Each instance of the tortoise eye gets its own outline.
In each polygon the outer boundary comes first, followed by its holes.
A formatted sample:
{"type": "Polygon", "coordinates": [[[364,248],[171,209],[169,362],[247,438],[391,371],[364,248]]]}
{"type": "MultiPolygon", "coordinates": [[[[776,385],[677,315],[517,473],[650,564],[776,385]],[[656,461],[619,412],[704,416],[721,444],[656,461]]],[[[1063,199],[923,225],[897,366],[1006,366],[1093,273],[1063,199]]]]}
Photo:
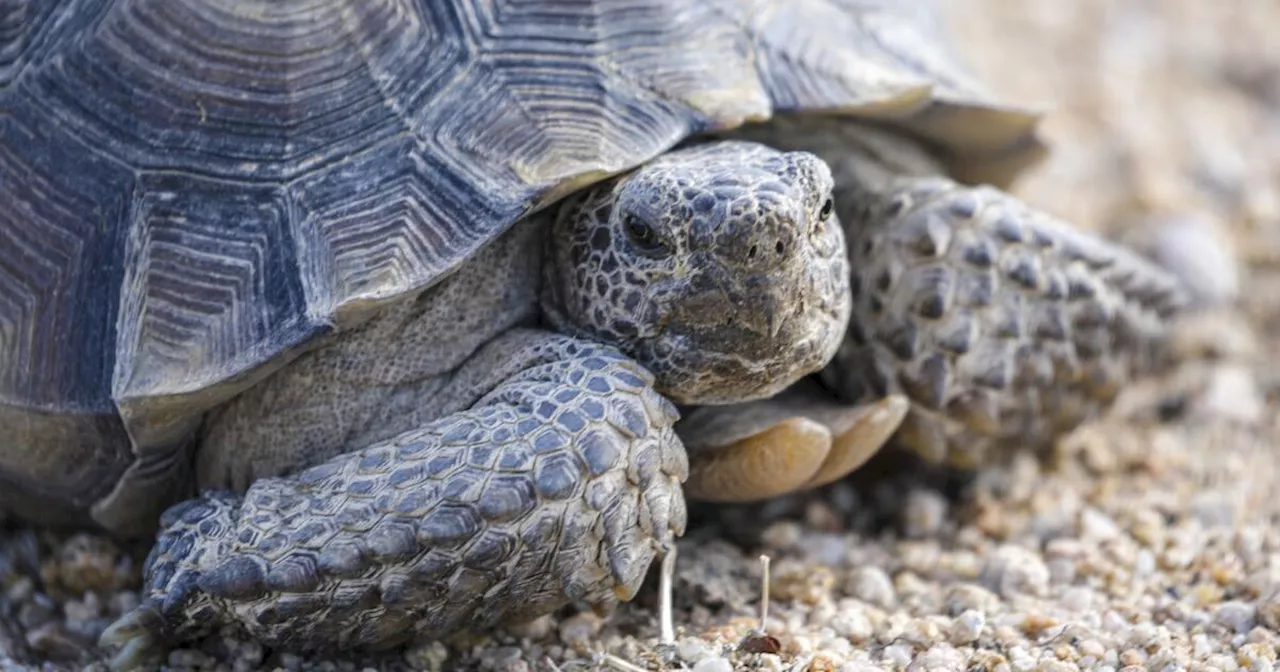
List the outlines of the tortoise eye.
{"type": "Polygon", "coordinates": [[[665,245],[654,228],[641,218],[633,214],[626,214],[623,219],[623,228],[629,240],[641,251],[647,254],[662,253],[665,249],[665,245]]]}
{"type": "Polygon", "coordinates": [[[834,203],[832,198],[828,197],[824,202],[819,212],[819,220],[825,222],[829,220],[834,208],[834,203]]]}

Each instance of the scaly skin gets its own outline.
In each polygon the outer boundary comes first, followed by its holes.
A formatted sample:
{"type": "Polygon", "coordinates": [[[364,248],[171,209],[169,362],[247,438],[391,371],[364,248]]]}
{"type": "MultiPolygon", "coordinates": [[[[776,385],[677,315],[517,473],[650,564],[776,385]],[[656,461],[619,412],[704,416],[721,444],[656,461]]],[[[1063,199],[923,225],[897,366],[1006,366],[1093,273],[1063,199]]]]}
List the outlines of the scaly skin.
{"type": "Polygon", "coordinates": [[[397,644],[417,637],[436,637],[547,613],[571,601],[605,606],[635,594],[654,555],[684,530],[685,510],[680,485],[688,473],[685,452],[672,431],[676,409],[652,389],[652,375],[613,348],[545,332],[517,329],[486,346],[507,351],[524,367],[474,406],[383,443],[343,455],[289,477],[257,480],[242,497],[217,491],[168,510],[163,531],[147,562],[144,604],[112,637],[142,626],[163,639],[187,640],[231,622],[270,647],[337,650],[397,644]]]}
{"type": "MultiPolygon", "coordinates": [[[[1038,449],[1109,407],[1125,381],[1160,367],[1167,320],[1186,301],[1175,277],[1122,246],[1083,232],[991,186],[964,186],[945,176],[945,167],[916,142],[885,129],[861,125],[848,119],[780,118],[769,124],[753,125],[731,134],[785,149],[812,149],[832,167],[836,207],[847,240],[854,306],[846,340],[819,378],[843,402],[860,408],[898,394],[911,399],[910,409],[892,440],[930,459],[970,467],[1020,448],[1038,449]]],[[[806,417],[779,406],[766,413],[777,423],[806,417]]],[[[700,408],[698,413],[732,417],[739,408],[700,408]]],[[[733,437],[744,448],[753,437],[733,437]]],[[[769,425],[754,427],[756,434],[771,430],[769,425]]]]}
{"type": "Polygon", "coordinates": [[[1125,382],[1154,368],[1167,319],[1182,298],[1174,278],[1126,249],[1074,229],[992,187],[964,187],[944,178],[906,178],[891,179],[884,188],[843,202],[857,205],[842,211],[849,241],[855,308],[847,340],[823,376],[845,401],[864,402],[892,393],[905,393],[914,403],[896,438],[926,457],[974,467],[1000,448],[1039,448],[1110,406],[1125,382]]]}
{"type": "Polygon", "coordinates": [[[114,665],[129,667],[173,644],[231,624],[269,646],[292,650],[377,648],[537,617],[572,601],[605,608],[634,594],[654,556],[683,530],[687,456],[673,428],[678,413],[671,401],[710,403],[764,398],[819,369],[838,348],[850,308],[843,237],[830,205],[830,172],[813,154],[781,152],[750,143],[727,142],[676,151],[564,204],[549,222],[522,222],[440,285],[305,355],[211,418],[200,460],[203,495],[169,510],[145,570],[144,602],[105,632],[103,643],[122,647],[114,665]],[[303,438],[282,432],[277,417],[310,419],[303,438]],[[543,318],[561,333],[529,328],[537,295],[543,318]]]}

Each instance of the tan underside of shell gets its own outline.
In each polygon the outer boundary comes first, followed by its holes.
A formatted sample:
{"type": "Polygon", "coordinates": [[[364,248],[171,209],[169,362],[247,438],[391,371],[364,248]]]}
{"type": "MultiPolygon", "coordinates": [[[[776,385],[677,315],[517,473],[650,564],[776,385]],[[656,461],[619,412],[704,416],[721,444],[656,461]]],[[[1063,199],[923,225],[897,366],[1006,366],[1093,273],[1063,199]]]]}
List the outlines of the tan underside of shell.
{"type": "Polygon", "coordinates": [[[769,400],[738,406],[699,410],[703,413],[714,413],[723,424],[717,428],[709,421],[690,432],[690,476],[685,485],[686,497],[717,502],[744,502],[762,500],[829,484],[850,473],[877,452],[900,426],[910,405],[904,396],[893,395],[873,403],[856,406],[839,406],[833,403],[801,406],[792,398],[769,400]],[[750,433],[744,436],[733,432],[744,428],[750,433]]]}

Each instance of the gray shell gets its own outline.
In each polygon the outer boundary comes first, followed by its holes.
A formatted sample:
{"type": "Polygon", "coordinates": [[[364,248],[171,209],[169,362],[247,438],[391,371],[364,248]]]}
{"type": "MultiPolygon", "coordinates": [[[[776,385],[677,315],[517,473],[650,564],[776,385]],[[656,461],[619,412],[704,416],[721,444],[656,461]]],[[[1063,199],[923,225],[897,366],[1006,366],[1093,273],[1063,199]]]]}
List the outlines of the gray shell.
{"type": "Polygon", "coordinates": [[[0,491],[17,488],[75,509],[101,499],[128,469],[158,469],[185,456],[177,450],[204,413],[283,365],[315,339],[358,321],[383,302],[430,286],[525,215],[586,184],[637,165],[693,135],[789,112],[853,113],[895,121],[938,147],[968,177],[1001,183],[1043,150],[1034,136],[1035,114],[992,104],[952,60],[929,3],[856,0],[610,0],[507,3],[494,0],[9,0],[0,13],[0,433],[0,491]]]}

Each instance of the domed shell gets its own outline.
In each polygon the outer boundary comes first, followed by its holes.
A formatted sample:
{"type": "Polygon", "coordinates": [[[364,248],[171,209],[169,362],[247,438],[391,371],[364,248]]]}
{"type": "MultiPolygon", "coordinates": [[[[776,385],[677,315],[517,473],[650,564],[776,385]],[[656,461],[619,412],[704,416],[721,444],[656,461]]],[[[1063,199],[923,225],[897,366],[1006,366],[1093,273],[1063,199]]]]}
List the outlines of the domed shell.
{"type": "Polygon", "coordinates": [[[15,0],[0,15],[0,432],[0,491],[12,486],[76,508],[89,506],[127,477],[173,472],[199,416],[284,364],[316,338],[359,320],[382,302],[428,287],[521,217],[584,185],[638,165],[692,135],[788,112],[856,113],[895,121],[972,166],[992,165],[999,176],[1038,150],[1032,114],[992,104],[955,66],[928,4],[850,0],[542,0],[15,0]]]}

